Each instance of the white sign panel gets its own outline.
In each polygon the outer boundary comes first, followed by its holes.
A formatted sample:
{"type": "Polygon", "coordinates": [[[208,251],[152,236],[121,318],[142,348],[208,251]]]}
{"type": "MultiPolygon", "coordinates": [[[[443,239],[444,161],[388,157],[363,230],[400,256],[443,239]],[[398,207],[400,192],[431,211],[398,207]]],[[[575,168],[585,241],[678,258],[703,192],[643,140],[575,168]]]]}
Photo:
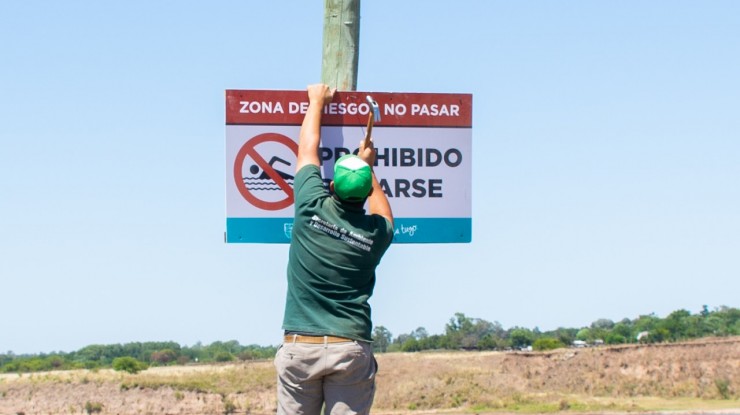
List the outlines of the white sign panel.
{"type": "MultiPolygon", "coordinates": [[[[472,225],[471,210],[472,96],[468,94],[445,94],[337,92],[332,103],[324,108],[322,135],[319,153],[323,177],[327,183],[332,179],[334,161],[346,153],[355,152],[364,135],[370,108],[364,97],[371,95],[380,105],[381,121],[374,125],[373,134],[377,155],[375,170],[381,186],[389,199],[395,218],[395,243],[437,243],[470,242],[472,225]]],[[[308,104],[306,91],[246,91],[228,90],[226,94],[226,242],[289,243],[293,218],[293,187],[298,135],[308,104]]]]}

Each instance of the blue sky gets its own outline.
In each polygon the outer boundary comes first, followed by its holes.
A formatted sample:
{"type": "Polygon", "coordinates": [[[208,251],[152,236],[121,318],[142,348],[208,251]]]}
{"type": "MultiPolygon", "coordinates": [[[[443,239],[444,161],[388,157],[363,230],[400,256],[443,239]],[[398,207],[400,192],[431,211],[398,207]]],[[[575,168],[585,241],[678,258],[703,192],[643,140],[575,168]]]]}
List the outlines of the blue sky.
{"type": "MultiPolygon", "coordinates": [[[[374,321],[397,335],[422,327],[439,334],[454,313],[527,328],[582,327],[602,317],[617,320],[652,313],[663,316],[682,307],[696,314],[703,306],[740,306],[740,113],[740,3],[733,1],[513,2],[491,1],[449,2],[375,0],[362,3],[358,89],[368,91],[473,93],[473,242],[465,245],[393,245],[380,265],[373,305],[374,321]]],[[[184,345],[234,339],[243,344],[276,344],[280,341],[287,245],[224,244],[224,89],[302,89],[320,79],[324,2],[131,2],[120,3],[84,1],[3,2],[0,6],[0,275],[0,352],[31,353],[76,350],[86,345],[171,340],[184,345]]]]}

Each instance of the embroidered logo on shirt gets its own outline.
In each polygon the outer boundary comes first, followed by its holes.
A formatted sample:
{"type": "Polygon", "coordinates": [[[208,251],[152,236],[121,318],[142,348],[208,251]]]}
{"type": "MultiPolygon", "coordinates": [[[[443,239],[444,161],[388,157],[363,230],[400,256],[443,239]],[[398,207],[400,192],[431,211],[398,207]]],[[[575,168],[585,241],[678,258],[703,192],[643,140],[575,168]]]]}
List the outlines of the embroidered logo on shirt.
{"type": "Polygon", "coordinates": [[[311,226],[327,234],[344,242],[368,252],[370,251],[374,241],[364,236],[348,230],[335,224],[329,222],[322,219],[316,215],[313,215],[309,224],[311,226]]]}

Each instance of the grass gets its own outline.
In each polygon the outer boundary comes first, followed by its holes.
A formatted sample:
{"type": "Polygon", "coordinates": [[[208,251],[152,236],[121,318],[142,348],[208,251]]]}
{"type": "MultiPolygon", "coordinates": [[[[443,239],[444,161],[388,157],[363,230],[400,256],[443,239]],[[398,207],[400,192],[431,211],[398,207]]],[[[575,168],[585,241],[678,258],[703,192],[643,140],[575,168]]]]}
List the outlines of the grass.
{"type": "Polygon", "coordinates": [[[473,405],[465,412],[480,414],[508,413],[525,414],[541,414],[564,413],[584,414],[599,413],[634,413],[657,412],[671,412],[718,411],[739,408],[740,403],[736,401],[709,400],[696,398],[684,398],[672,399],[653,397],[640,397],[627,399],[619,398],[597,398],[586,396],[556,396],[532,396],[512,401],[505,399],[497,404],[491,405],[473,405]]]}
{"type": "MultiPolygon", "coordinates": [[[[376,356],[380,366],[373,414],[473,413],[572,414],[615,412],[710,411],[740,408],[738,389],[740,381],[738,348],[740,337],[711,342],[666,346],[603,348],[527,353],[470,352],[391,353],[376,356]]],[[[233,413],[272,414],[275,409],[275,372],[271,361],[254,361],[249,363],[150,368],[137,374],[131,374],[109,370],[87,371],[83,370],[0,376],[0,413],[43,413],[70,414],[75,407],[80,414],[86,402],[101,403],[101,413],[137,414],[152,413],[224,414],[233,413]],[[35,412],[27,407],[29,394],[33,395],[35,412]]]]}
{"type": "Polygon", "coordinates": [[[125,390],[138,388],[143,389],[151,389],[170,388],[177,391],[184,391],[217,394],[222,396],[239,393],[248,390],[273,390],[275,386],[275,374],[270,362],[256,362],[248,365],[236,365],[212,366],[205,370],[199,370],[194,373],[190,373],[186,370],[162,371],[146,371],[134,376],[126,376],[121,383],[121,388],[125,390]]]}

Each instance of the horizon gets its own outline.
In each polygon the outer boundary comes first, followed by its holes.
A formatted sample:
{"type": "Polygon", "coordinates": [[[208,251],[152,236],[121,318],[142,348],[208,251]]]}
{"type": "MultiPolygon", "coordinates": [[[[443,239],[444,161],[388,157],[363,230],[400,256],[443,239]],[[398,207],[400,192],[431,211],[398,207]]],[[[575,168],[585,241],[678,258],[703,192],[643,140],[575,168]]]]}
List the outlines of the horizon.
{"type": "MultiPolygon", "coordinates": [[[[192,344],[184,344],[171,340],[158,339],[160,340],[141,340],[122,343],[96,344],[89,344],[75,350],[66,351],[58,350],[45,352],[31,353],[16,353],[10,350],[4,352],[0,350],[0,355],[10,355],[18,357],[27,356],[62,354],[74,353],[91,346],[107,346],[119,344],[124,345],[134,343],[148,343],[171,342],[177,343],[180,347],[191,348],[197,345],[208,346],[218,342],[225,342],[236,341],[242,346],[255,346],[263,348],[276,347],[280,344],[272,344],[242,343],[235,339],[225,339],[217,340],[207,343],[197,341],[192,344]]],[[[603,319],[595,319],[589,325],[578,327],[571,327],[559,326],[555,328],[543,330],[537,326],[531,327],[523,327],[517,326],[507,327],[501,327],[506,331],[510,331],[518,329],[524,329],[543,334],[545,334],[562,329],[571,330],[580,330],[586,328],[592,327],[594,323],[603,319]]],[[[644,316],[656,316],[657,318],[664,319],[674,312],[684,310],[680,309],[672,312],[665,316],[659,316],[654,313],[639,314],[637,317],[631,319],[627,317],[617,320],[606,319],[616,324],[621,322],[627,319],[633,322],[644,316]]],[[[396,333],[384,326],[390,332],[394,341],[403,335],[408,335],[417,330],[422,328],[426,330],[424,326],[419,326],[408,333],[396,333]]],[[[714,307],[707,306],[707,310],[711,313],[720,311],[724,308],[737,309],[737,307],[722,305],[714,307]]],[[[495,320],[490,321],[486,319],[467,315],[463,312],[460,313],[471,320],[483,320],[493,323],[500,323],[495,320]]],[[[440,335],[446,335],[444,333],[429,333],[429,336],[440,335]]],[[[695,313],[690,310],[686,310],[693,316],[702,312],[695,313]]],[[[452,321],[457,314],[456,312],[448,321],[452,321]]]]}

